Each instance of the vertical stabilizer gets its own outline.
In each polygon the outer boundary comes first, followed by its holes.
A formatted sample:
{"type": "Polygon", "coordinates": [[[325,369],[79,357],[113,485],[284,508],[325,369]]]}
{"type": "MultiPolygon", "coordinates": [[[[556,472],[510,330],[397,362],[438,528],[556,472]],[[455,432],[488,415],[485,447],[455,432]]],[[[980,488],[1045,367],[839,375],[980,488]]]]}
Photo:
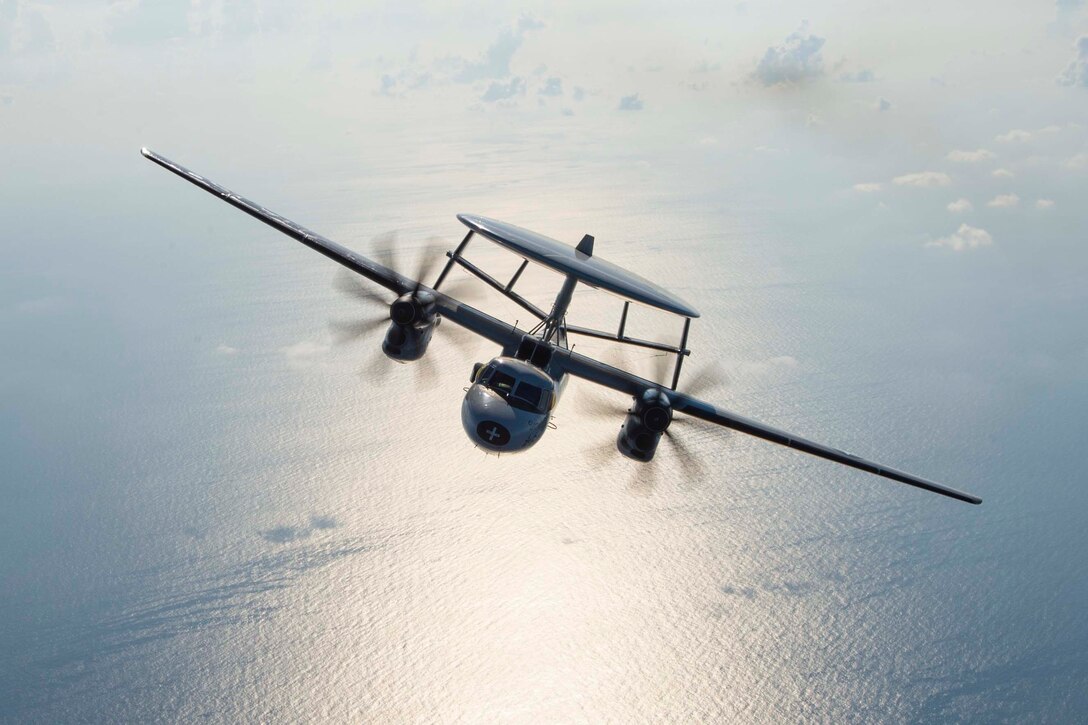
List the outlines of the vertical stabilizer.
{"type": "Polygon", "coordinates": [[[576,247],[576,251],[588,256],[592,256],[594,242],[594,238],[592,235],[586,234],[578,244],[576,247]]]}

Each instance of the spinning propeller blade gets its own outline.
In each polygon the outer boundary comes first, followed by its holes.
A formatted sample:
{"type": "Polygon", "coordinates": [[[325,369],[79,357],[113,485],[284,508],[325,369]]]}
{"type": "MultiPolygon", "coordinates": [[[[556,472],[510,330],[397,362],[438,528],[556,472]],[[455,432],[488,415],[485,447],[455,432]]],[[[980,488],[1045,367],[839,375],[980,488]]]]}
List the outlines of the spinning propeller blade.
{"type": "MultiPolygon", "coordinates": [[[[695,480],[705,475],[705,468],[688,445],[684,443],[677,430],[691,425],[693,420],[685,416],[673,418],[670,426],[661,437],[667,444],[671,456],[676,459],[686,478],[695,480]]],[[[631,407],[622,405],[616,400],[594,395],[580,395],[578,399],[583,413],[592,418],[622,421],[631,407]]],[[[711,362],[699,369],[691,378],[692,384],[685,392],[692,394],[721,386],[727,379],[719,363],[711,362]]],[[[657,458],[648,464],[636,466],[630,488],[635,489],[652,489],[657,478],[657,458]]],[[[651,380],[663,385],[670,374],[671,355],[664,353],[653,357],[651,380]]],[[[600,451],[592,449],[593,458],[600,460],[600,451]]]]}
{"type": "MultiPolygon", "coordinates": [[[[369,305],[381,308],[382,312],[379,317],[368,317],[360,320],[330,321],[334,343],[339,344],[354,342],[387,325],[391,320],[389,310],[392,303],[359,276],[342,269],[334,279],[334,287],[345,295],[369,305]]],[[[416,295],[434,272],[448,246],[440,237],[430,237],[421,252],[415,275],[416,285],[411,294],[416,295]]],[[[384,266],[397,272],[398,254],[396,248],[397,232],[390,232],[374,238],[375,256],[384,266]]],[[[380,354],[360,371],[360,375],[384,377],[391,362],[384,354],[380,354]]],[[[437,379],[438,372],[432,358],[425,356],[417,364],[417,376],[423,381],[437,379]]],[[[474,340],[469,339],[457,325],[438,326],[448,331],[446,336],[461,348],[469,347],[474,340]]],[[[443,288],[445,294],[455,297],[468,280],[460,280],[443,288]]]]}

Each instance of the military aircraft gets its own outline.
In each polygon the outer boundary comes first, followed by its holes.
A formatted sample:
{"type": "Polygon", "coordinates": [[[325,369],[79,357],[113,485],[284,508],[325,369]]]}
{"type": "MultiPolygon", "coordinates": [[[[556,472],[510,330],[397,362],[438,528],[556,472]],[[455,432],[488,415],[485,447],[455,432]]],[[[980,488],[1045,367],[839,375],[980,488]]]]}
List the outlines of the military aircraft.
{"type": "MultiPolygon", "coordinates": [[[[692,319],[700,316],[697,310],[665,289],[594,255],[594,237],[587,235],[574,247],[507,223],[471,214],[457,215],[469,231],[457,247],[445,255],[449,258],[433,286],[401,274],[388,266],[365,257],[272,212],[144,147],[140,153],[155,163],[398,296],[389,306],[388,327],[382,346],[384,354],[399,362],[417,361],[424,356],[435,330],[445,319],[500,346],[502,353],[486,364],[476,363],[462,404],[461,421],[469,440],[487,452],[510,453],[527,450],[541,439],[570,375],[632,396],[616,441],[620,454],[640,462],[649,462],[677,414],[725,427],[892,480],[969,503],[981,504],[980,498],[813,441],[722,409],[677,389],[692,319]],[[581,335],[676,355],[670,386],[650,380],[574,351],[568,336],[581,335]],[[538,322],[532,329],[521,329],[466,304],[441,290],[455,264],[528,311],[538,322]],[[578,283],[618,295],[626,301],[615,333],[570,325],[565,316],[578,283]],[[683,317],[682,338],[678,346],[627,336],[625,327],[632,301],[683,317]],[[519,268],[506,283],[493,277],[463,256],[474,235],[492,241],[522,258],[519,268]],[[548,312],[538,307],[513,289],[530,261],[564,275],[564,282],[548,312]]],[[[371,291],[359,286],[353,293],[366,298],[371,291]]]]}

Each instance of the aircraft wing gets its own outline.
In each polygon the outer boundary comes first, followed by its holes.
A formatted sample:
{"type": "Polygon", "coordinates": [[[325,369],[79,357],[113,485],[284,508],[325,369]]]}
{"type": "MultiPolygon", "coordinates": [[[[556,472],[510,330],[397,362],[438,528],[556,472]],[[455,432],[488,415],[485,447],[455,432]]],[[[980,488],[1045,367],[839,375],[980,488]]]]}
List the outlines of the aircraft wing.
{"type": "MultiPolygon", "coordinates": [[[[400,295],[416,290],[417,282],[297,224],[144,147],[140,152],[148,159],[268,225],[328,257],[355,272],[400,295]]],[[[523,335],[512,326],[440,292],[434,292],[440,315],[469,330],[503,346],[504,350],[513,351],[523,335]]]]}
{"type": "Polygon", "coordinates": [[[981,504],[981,498],[942,485],[868,460],[860,457],[804,438],[717,407],[681,392],[671,390],[627,372],[573,352],[565,362],[567,373],[630,395],[637,395],[649,387],[660,387],[669,398],[675,411],[775,443],[902,483],[973,504],[981,504]]]}

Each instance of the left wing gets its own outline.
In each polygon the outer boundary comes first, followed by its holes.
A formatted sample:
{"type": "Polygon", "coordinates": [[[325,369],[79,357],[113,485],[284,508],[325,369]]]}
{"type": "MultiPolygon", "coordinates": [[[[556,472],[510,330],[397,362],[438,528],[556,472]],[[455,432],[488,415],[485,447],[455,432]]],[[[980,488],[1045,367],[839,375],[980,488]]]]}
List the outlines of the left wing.
{"type": "MultiPolygon", "coordinates": [[[[231,191],[144,147],[140,152],[148,159],[279,231],[293,238],[357,273],[400,295],[421,288],[415,281],[350,250],[231,191]]],[[[434,292],[440,315],[512,352],[517,346],[523,334],[510,325],[444,294],[423,285],[422,288],[434,292]]]]}
{"type": "Polygon", "coordinates": [[[791,448],[902,483],[973,504],[981,504],[981,498],[942,485],[865,459],[860,457],[804,438],[717,407],[693,397],[667,388],[624,371],[576,353],[570,353],[565,362],[565,368],[570,374],[630,395],[637,395],[648,388],[660,388],[669,398],[675,411],[791,448]]]}

